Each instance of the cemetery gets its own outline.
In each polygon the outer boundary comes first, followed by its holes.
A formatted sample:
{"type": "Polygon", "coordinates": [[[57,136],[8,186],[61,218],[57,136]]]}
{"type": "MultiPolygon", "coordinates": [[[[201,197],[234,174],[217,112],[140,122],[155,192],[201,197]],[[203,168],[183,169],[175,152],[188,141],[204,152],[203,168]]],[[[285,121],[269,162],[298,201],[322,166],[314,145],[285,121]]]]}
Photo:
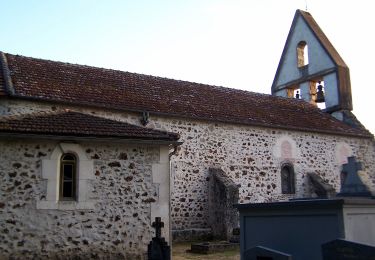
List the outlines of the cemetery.
{"type": "Polygon", "coordinates": [[[356,162],[354,157],[350,157],[343,168],[346,175],[341,191],[335,198],[303,198],[282,202],[246,204],[237,204],[240,213],[241,239],[241,259],[248,259],[255,260],[261,257],[272,260],[281,259],[315,259],[319,260],[340,259],[375,259],[375,201],[368,189],[362,182],[358,175],[358,170],[361,169],[360,163],[356,162]]]}
{"type": "Polygon", "coordinates": [[[186,254],[190,259],[292,260],[344,260],[348,259],[375,260],[375,146],[374,137],[353,114],[349,69],[310,13],[297,9],[290,29],[271,88],[271,95],[133,73],[28,57],[0,52],[0,259],[70,259],[183,260],[180,244],[189,241],[186,254]]]}

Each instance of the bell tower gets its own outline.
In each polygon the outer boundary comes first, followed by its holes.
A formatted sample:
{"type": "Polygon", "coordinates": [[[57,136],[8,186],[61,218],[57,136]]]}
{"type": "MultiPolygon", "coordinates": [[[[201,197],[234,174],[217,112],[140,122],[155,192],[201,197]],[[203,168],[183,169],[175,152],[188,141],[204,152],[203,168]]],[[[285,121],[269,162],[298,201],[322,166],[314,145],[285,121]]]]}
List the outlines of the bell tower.
{"type": "Polygon", "coordinates": [[[294,98],[299,98],[318,106],[326,112],[330,113],[339,119],[343,120],[343,111],[350,111],[353,109],[352,102],[349,69],[310,13],[299,10],[297,10],[294,17],[281,57],[272,86],[272,95],[294,98]]]}

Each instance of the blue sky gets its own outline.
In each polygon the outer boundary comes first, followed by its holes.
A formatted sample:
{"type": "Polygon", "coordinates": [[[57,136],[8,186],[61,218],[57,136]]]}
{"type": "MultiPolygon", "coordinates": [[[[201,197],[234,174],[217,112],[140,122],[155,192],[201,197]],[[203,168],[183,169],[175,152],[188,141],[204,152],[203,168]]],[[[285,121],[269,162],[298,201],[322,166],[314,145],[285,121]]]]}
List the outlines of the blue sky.
{"type": "Polygon", "coordinates": [[[344,1],[340,0],[171,0],[136,0],[102,0],[0,0],[1,15],[0,20],[1,27],[0,50],[9,53],[60,61],[89,65],[223,86],[265,93],[270,93],[270,89],[287,35],[296,9],[303,9],[307,7],[350,68],[351,74],[354,112],[364,125],[375,134],[375,123],[370,113],[375,110],[374,99],[375,89],[372,76],[375,54],[369,46],[375,46],[373,4],[371,0],[344,1]]]}

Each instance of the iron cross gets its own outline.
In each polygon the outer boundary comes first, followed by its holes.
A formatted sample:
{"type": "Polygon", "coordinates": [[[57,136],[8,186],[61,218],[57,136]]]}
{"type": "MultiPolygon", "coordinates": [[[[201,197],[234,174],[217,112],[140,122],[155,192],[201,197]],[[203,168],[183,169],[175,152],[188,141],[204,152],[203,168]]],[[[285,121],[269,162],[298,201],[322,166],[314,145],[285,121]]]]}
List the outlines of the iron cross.
{"type": "Polygon", "coordinates": [[[161,236],[161,228],[165,227],[164,226],[164,222],[161,221],[161,217],[156,217],[155,220],[156,221],[152,223],[152,227],[154,227],[156,232],[156,238],[160,238],[161,236]]]}

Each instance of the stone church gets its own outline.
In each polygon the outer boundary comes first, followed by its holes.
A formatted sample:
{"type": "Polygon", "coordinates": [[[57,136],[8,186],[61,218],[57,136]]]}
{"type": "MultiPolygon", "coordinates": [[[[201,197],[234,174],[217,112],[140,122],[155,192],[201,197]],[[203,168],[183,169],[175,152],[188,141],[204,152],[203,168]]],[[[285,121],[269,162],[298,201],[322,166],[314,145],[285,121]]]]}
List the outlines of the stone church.
{"type": "Polygon", "coordinates": [[[1,52],[0,59],[0,258],[66,258],[76,256],[84,258],[143,259],[154,232],[151,224],[157,216],[164,222],[162,234],[170,243],[173,237],[194,237],[210,234],[209,184],[212,169],[219,170],[238,187],[239,203],[276,201],[296,198],[316,196],[307,174],[313,173],[338,192],[345,174],[341,171],[349,156],[355,156],[364,165],[360,176],[372,191],[375,187],[375,156],[373,135],[352,115],[351,87],[348,67],[310,14],[297,9],[275,76],[270,95],[133,73],[20,56],[1,52]]]}

